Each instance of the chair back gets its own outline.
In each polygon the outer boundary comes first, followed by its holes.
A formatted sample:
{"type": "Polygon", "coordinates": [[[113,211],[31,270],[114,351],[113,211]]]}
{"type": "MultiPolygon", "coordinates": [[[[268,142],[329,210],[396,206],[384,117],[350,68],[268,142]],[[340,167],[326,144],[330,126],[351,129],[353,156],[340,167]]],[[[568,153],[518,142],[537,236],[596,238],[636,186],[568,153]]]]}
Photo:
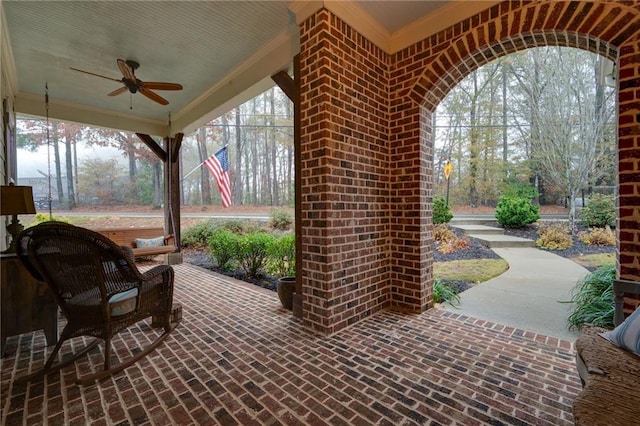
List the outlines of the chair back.
{"type": "Polygon", "coordinates": [[[71,315],[81,315],[97,317],[104,317],[109,298],[131,287],[131,283],[142,281],[142,276],[133,262],[126,254],[123,248],[102,235],[87,229],[61,222],[45,222],[24,230],[18,237],[18,256],[25,266],[35,278],[45,282],[50,287],[58,304],[67,318],[71,315]]]}

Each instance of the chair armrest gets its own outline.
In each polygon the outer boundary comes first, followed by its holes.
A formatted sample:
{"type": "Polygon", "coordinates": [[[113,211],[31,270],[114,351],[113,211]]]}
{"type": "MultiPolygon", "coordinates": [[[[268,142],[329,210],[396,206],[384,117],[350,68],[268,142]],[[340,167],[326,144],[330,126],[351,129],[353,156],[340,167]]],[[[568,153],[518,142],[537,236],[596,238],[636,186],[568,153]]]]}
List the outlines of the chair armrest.
{"type": "Polygon", "coordinates": [[[168,285],[172,290],[173,286],[173,281],[174,271],[172,267],[168,265],[157,265],[142,273],[143,279],[143,283],[147,283],[151,285],[155,285],[162,284],[168,285]]]}
{"type": "Polygon", "coordinates": [[[126,259],[132,263],[135,263],[135,259],[132,248],[128,246],[119,246],[123,249],[126,259]]]}
{"type": "Polygon", "coordinates": [[[154,312],[153,315],[168,315],[171,311],[173,301],[174,271],[172,267],[168,265],[157,265],[142,274],[144,279],[141,284],[142,301],[146,304],[151,304],[144,307],[151,310],[148,312],[154,312]]]}
{"type": "Polygon", "coordinates": [[[174,242],[175,238],[173,234],[169,234],[164,237],[165,245],[174,245],[174,242]]]}

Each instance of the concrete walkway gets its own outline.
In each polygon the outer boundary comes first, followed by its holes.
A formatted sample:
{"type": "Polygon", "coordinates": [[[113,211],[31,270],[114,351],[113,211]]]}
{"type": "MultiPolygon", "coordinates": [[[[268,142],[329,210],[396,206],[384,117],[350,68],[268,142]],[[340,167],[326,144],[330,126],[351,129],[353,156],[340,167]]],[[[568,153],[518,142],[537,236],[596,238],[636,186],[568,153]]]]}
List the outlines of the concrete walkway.
{"type": "Polygon", "coordinates": [[[509,269],[500,276],[479,284],[460,294],[461,304],[456,308],[444,303],[443,308],[452,312],[550,336],[571,340],[575,340],[579,332],[568,330],[566,321],[572,305],[558,302],[570,300],[570,292],[579,280],[590,272],[576,263],[553,253],[529,247],[508,247],[498,244],[499,248],[493,245],[492,249],[509,264],[509,269]]]}

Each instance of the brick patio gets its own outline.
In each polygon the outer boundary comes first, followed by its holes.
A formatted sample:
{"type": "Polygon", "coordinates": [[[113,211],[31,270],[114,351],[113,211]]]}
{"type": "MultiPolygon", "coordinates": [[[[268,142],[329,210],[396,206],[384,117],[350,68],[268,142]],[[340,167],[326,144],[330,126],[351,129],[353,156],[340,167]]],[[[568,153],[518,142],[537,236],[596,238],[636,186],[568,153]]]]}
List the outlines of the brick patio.
{"type": "MultiPolygon", "coordinates": [[[[176,301],[183,305],[183,322],[157,351],[135,365],[92,386],[80,387],[72,383],[78,373],[101,367],[102,357],[97,351],[81,363],[29,385],[12,386],[12,380],[42,365],[48,351],[42,331],[10,338],[1,365],[1,424],[30,424],[71,424],[147,424],[298,425],[511,424],[559,425],[572,424],[571,403],[581,387],[574,366],[573,343],[481,321],[436,309],[417,315],[383,311],[327,338],[304,332],[288,311],[281,308],[276,294],[190,265],[176,265],[176,301]]],[[[115,340],[116,353],[122,355],[138,341],[146,342],[147,323],[115,340]]]]}

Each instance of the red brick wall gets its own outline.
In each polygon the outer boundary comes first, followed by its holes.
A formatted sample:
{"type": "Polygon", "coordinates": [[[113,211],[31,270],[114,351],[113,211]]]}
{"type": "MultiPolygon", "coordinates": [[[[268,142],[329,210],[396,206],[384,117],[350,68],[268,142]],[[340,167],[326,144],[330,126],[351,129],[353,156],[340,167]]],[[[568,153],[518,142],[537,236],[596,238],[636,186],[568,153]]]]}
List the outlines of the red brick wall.
{"type": "Polygon", "coordinates": [[[620,278],[633,281],[640,281],[640,37],[636,34],[636,38],[623,45],[620,50],[619,71],[619,125],[618,186],[619,204],[618,227],[619,241],[618,245],[619,259],[619,272],[620,278]]]}
{"type": "Polygon", "coordinates": [[[432,146],[431,113],[452,87],[473,70],[501,56],[530,47],[553,45],[577,47],[601,54],[618,62],[620,159],[619,166],[619,271],[622,278],[640,281],[640,127],[640,40],[640,2],[568,1],[507,1],[394,54],[388,56],[326,10],[322,10],[301,25],[302,158],[303,264],[304,319],[306,324],[325,333],[331,333],[384,307],[420,312],[431,306],[433,251],[431,214],[433,153],[432,146]]]}
{"type": "Polygon", "coordinates": [[[300,76],[301,98],[302,223],[303,319],[306,325],[325,334],[330,334],[389,305],[388,270],[388,212],[389,206],[388,181],[389,177],[388,134],[388,55],[323,9],[301,26],[300,76]]]}

